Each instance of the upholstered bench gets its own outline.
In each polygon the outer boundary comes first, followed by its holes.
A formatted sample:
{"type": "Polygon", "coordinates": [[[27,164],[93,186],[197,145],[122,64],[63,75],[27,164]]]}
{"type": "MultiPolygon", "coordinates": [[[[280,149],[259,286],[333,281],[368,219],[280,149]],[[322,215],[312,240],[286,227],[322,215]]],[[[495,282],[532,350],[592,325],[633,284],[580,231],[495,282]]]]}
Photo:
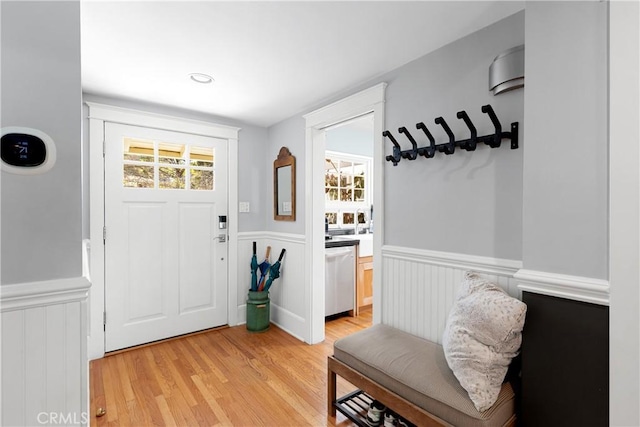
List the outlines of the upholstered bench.
{"type": "Polygon", "coordinates": [[[383,324],[379,324],[336,341],[334,345],[334,355],[328,357],[328,411],[331,416],[336,416],[336,374],[343,378],[377,400],[410,422],[418,426],[494,427],[515,426],[516,414],[515,392],[509,382],[503,383],[496,402],[487,410],[479,412],[448,366],[442,346],[383,324]]]}

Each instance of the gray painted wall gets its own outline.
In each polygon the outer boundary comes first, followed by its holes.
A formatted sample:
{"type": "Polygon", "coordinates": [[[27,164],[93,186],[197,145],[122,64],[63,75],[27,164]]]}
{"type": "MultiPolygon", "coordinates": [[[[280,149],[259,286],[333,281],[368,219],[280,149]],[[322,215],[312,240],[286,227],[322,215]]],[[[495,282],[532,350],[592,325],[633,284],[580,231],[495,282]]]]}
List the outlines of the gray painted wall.
{"type": "MultiPolygon", "coordinates": [[[[521,149],[511,150],[507,141],[500,148],[478,147],[475,152],[458,151],[449,157],[439,153],[432,159],[404,160],[394,167],[390,162],[386,162],[384,189],[385,244],[441,251],[518,260],[522,255],[522,163],[528,145],[521,139],[521,149]]],[[[495,56],[507,49],[524,43],[524,12],[520,12],[429,54],[383,77],[388,84],[386,95],[385,126],[406,150],[412,146],[397,130],[404,125],[423,146],[428,139],[415,128],[416,123],[424,122],[439,144],[449,140],[440,126],[435,126],[434,119],[442,115],[458,139],[468,138],[469,131],[455,113],[466,110],[480,135],[493,134],[493,126],[488,116],[481,112],[481,105],[492,105],[505,130],[515,121],[523,125],[523,88],[493,97],[488,90],[488,69],[495,56]]],[[[384,151],[390,155],[392,144],[386,139],[384,151]]]]}
{"type": "Polygon", "coordinates": [[[260,186],[266,189],[267,200],[269,205],[264,213],[268,231],[297,234],[305,234],[305,178],[306,174],[305,161],[305,120],[300,116],[296,116],[274,125],[268,129],[268,148],[265,161],[268,172],[266,182],[260,186]],[[296,159],[296,221],[275,221],[273,210],[273,162],[276,158],[282,145],[288,147],[291,153],[296,159]]]}
{"type": "Polygon", "coordinates": [[[607,39],[607,2],[528,2],[526,9],[526,72],[525,111],[526,117],[525,138],[527,142],[524,164],[523,233],[523,263],[527,269],[604,279],[608,279],[608,212],[607,39]]]}
{"type": "MultiPolygon", "coordinates": [[[[474,153],[459,152],[452,156],[438,155],[432,159],[405,160],[395,167],[388,162],[385,166],[385,244],[511,259],[522,259],[522,169],[525,144],[522,140],[520,149],[479,147],[474,153]]],[[[498,53],[524,42],[524,12],[520,12],[480,31],[468,36],[348,92],[336,96],[335,100],[383,81],[388,83],[385,108],[386,126],[407,149],[411,144],[397,132],[398,127],[406,126],[421,144],[427,141],[414,130],[417,122],[424,121],[439,142],[446,142],[446,135],[432,123],[436,117],[443,116],[457,135],[466,138],[469,130],[456,117],[456,112],[465,109],[475,124],[480,135],[494,132],[491,122],[479,109],[486,103],[492,104],[505,129],[513,121],[524,122],[523,89],[493,97],[487,89],[489,65],[498,53]]],[[[271,127],[269,131],[270,149],[274,158],[280,145],[290,145],[300,164],[304,160],[304,118],[296,116],[271,127]]],[[[270,230],[304,233],[302,176],[298,171],[298,221],[294,224],[268,223],[270,230]]],[[[391,154],[391,144],[386,140],[385,153],[391,154]]]]}
{"type": "MultiPolygon", "coordinates": [[[[238,202],[250,202],[250,213],[239,213],[239,221],[238,228],[239,232],[260,231],[265,230],[265,210],[271,206],[272,198],[265,190],[264,178],[270,169],[266,169],[267,147],[268,133],[266,128],[243,123],[227,118],[181,109],[136,101],[113,98],[84,93],[83,98],[85,102],[93,102],[156,113],[219,124],[239,127],[238,148],[238,202]]],[[[89,171],[86,167],[83,178],[85,183],[83,195],[83,238],[89,238],[89,171]]],[[[84,111],[84,131],[83,144],[85,153],[84,162],[88,165],[89,154],[88,109],[85,104],[84,111]]]]}
{"type": "Polygon", "coordinates": [[[80,2],[2,2],[1,25],[1,126],[24,126],[39,129],[47,134],[54,140],[57,150],[57,162],[51,170],[41,175],[23,176],[2,172],[1,192],[2,262],[2,284],[23,283],[81,276],[81,242],[82,226],[81,201],[81,113],[80,38],[80,2]]]}

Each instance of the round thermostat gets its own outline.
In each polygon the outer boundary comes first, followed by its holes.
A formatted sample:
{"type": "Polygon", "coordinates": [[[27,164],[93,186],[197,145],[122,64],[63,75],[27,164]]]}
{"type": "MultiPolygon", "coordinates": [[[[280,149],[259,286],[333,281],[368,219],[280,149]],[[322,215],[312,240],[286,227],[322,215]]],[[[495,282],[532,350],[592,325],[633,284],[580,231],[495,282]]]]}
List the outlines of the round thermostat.
{"type": "Polygon", "coordinates": [[[26,175],[43,173],[51,169],[55,162],[56,158],[56,149],[53,140],[45,133],[39,130],[25,127],[7,127],[1,129],[0,135],[0,149],[1,167],[3,171],[16,174],[26,175]]]}

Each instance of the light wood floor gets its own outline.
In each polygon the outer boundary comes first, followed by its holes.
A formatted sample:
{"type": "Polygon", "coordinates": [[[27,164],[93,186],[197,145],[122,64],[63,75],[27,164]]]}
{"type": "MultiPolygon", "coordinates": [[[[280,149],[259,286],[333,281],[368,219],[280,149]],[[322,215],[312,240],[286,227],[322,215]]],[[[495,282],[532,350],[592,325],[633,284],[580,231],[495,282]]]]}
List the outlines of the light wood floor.
{"type": "MultiPolygon", "coordinates": [[[[326,407],[327,356],[333,353],[333,341],[371,325],[371,309],[356,318],[343,317],[327,322],[325,342],[311,347],[272,325],[267,332],[256,334],[247,333],[245,326],[232,327],[179,338],[107,356],[90,363],[91,424],[95,426],[215,426],[352,426],[340,413],[337,418],[328,417],[326,407]],[[95,417],[99,407],[107,409],[104,417],[95,417]]],[[[354,390],[352,385],[340,379],[338,383],[338,396],[354,390]]]]}

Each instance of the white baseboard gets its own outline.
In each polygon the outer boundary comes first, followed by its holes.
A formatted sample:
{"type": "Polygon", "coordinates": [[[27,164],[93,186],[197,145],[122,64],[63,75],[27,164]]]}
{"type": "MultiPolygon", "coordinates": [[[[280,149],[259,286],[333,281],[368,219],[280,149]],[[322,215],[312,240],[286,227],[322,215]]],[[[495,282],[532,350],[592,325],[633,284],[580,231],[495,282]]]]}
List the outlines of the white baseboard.
{"type": "Polygon", "coordinates": [[[278,326],[278,327],[301,341],[305,341],[304,336],[307,326],[304,318],[293,313],[277,305],[271,304],[271,322],[278,326]]]}

